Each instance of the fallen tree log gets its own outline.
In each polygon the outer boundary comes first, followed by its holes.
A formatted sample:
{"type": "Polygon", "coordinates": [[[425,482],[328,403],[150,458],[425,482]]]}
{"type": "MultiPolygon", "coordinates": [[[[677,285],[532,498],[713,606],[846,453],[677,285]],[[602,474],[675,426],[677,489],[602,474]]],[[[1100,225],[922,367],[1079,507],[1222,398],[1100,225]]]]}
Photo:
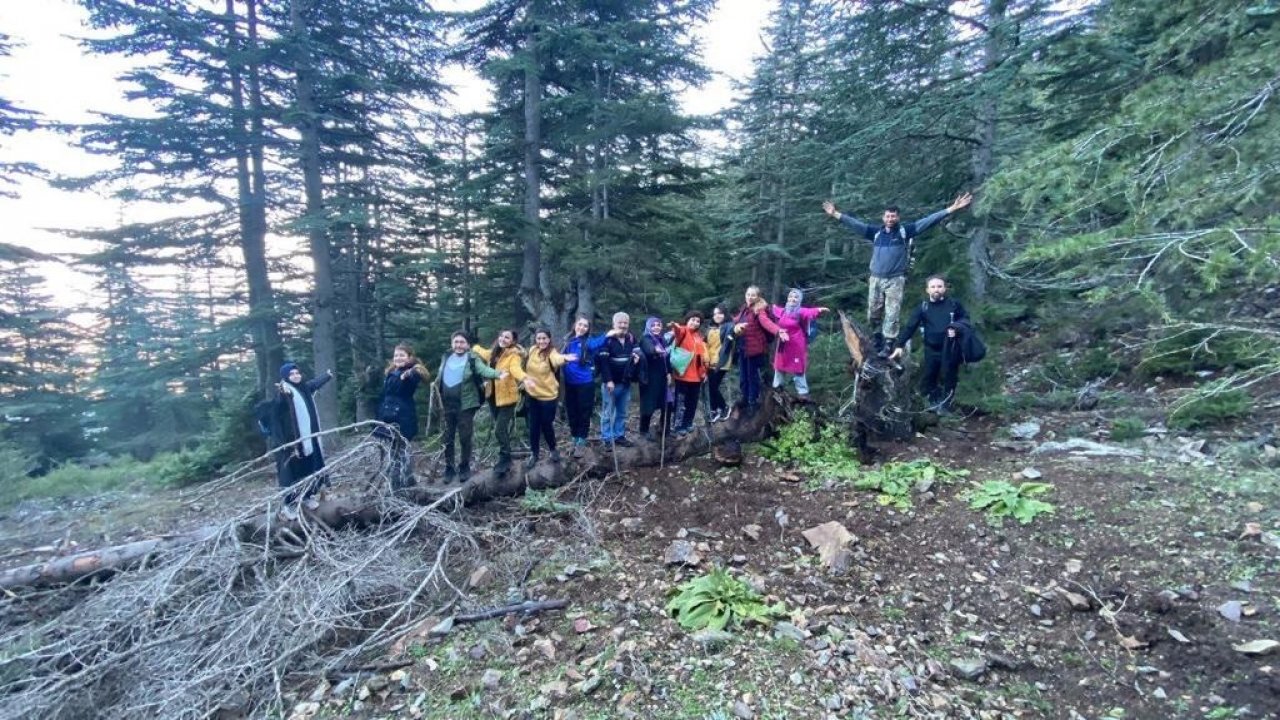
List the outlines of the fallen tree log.
{"type": "MultiPolygon", "coordinates": [[[[578,477],[604,477],[616,472],[675,463],[710,452],[714,446],[732,446],[765,439],[790,416],[792,400],[784,394],[769,391],[759,411],[747,418],[738,408],[728,422],[701,426],[684,438],[668,438],[665,444],[640,439],[631,447],[589,447],[557,464],[546,459],[531,469],[519,464],[504,474],[483,470],[458,487],[423,485],[396,491],[396,497],[421,505],[450,509],[523,494],[526,489],[560,488],[578,477]]],[[[235,533],[240,542],[255,546],[276,558],[297,557],[305,552],[306,539],[312,532],[377,525],[387,520],[385,497],[366,485],[363,492],[329,494],[320,500],[318,509],[304,511],[298,520],[285,520],[277,516],[273,508],[238,522],[235,533]]],[[[67,584],[135,566],[156,555],[217,537],[224,526],[209,526],[176,536],[145,540],[83,552],[0,572],[0,589],[11,592],[19,588],[67,584]]]]}

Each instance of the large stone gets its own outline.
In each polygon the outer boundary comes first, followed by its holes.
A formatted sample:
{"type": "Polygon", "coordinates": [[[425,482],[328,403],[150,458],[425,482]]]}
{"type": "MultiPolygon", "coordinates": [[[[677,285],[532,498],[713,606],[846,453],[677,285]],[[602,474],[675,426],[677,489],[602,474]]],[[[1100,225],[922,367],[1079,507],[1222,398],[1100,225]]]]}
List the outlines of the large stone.
{"type": "Polygon", "coordinates": [[[955,658],[950,661],[949,666],[951,673],[958,678],[971,681],[979,679],[987,671],[987,663],[984,659],[976,658],[955,658]]]}
{"type": "MultiPolygon", "coordinates": [[[[802,534],[812,547],[816,548],[825,567],[830,568],[835,564],[840,553],[844,548],[856,539],[839,521],[831,521],[802,531],[802,534]]],[[[847,557],[843,563],[847,568],[847,557]]]]}
{"type": "Polygon", "coordinates": [[[702,556],[691,541],[683,540],[676,540],[669,545],[664,556],[664,564],[669,565],[698,566],[702,561],[702,556]]]}
{"type": "Polygon", "coordinates": [[[478,589],[486,586],[493,580],[493,570],[486,565],[482,565],[474,570],[470,575],[468,579],[468,586],[472,589],[478,589]]]}

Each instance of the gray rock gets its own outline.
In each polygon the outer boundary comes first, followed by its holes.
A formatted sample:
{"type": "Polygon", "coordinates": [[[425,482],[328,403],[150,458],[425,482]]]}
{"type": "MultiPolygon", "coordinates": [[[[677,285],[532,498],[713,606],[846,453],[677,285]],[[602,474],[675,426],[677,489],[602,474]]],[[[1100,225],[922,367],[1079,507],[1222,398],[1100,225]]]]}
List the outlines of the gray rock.
{"type": "Polygon", "coordinates": [[[503,673],[495,669],[486,669],[483,674],[480,681],[482,687],[487,691],[493,691],[498,689],[503,679],[503,673]]]}
{"type": "Polygon", "coordinates": [[[774,635],[779,638],[786,637],[803,644],[806,638],[804,631],[800,629],[792,623],[783,621],[785,622],[779,622],[774,625],[774,635]]]}
{"type": "Polygon", "coordinates": [[[719,650],[733,641],[735,636],[731,633],[723,630],[705,629],[693,634],[692,639],[707,650],[712,651],[719,650]]]}
{"type": "Polygon", "coordinates": [[[1020,473],[1021,477],[1030,480],[1037,480],[1043,477],[1043,473],[1034,467],[1025,467],[1020,473]]]}
{"type": "Polygon", "coordinates": [[[1009,437],[1016,441],[1027,441],[1032,440],[1040,433],[1041,425],[1035,421],[1024,421],[1026,422],[1016,423],[1008,428],[1009,437]]]}
{"type": "Polygon", "coordinates": [[[454,618],[451,616],[445,618],[430,629],[429,635],[440,636],[449,634],[452,630],[454,625],[454,618]]]}
{"type": "Polygon", "coordinates": [[[733,708],[733,715],[740,720],[754,720],[755,714],[753,710],[747,705],[741,701],[735,701],[733,708]]]}
{"type": "Polygon", "coordinates": [[[1217,610],[1220,615],[1231,622],[1240,622],[1242,615],[1242,604],[1238,601],[1228,601],[1219,606],[1217,610]]]}
{"type": "Polygon", "coordinates": [[[702,561],[702,555],[698,552],[694,543],[686,540],[676,540],[669,545],[664,556],[664,564],[669,565],[698,566],[702,561]]]}
{"type": "Polygon", "coordinates": [[[803,685],[804,682],[804,678],[803,674],[797,671],[790,674],[789,679],[793,686],[798,686],[803,685]]]}
{"type": "Polygon", "coordinates": [[[949,667],[952,674],[961,679],[972,681],[979,679],[987,671],[987,663],[984,659],[974,658],[954,658],[949,663],[949,667]]]}
{"type": "Polygon", "coordinates": [[[910,675],[899,676],[899,681],[904,690],[913,695],[919,693],[919,685],[915,677],[910,675]]]}
{"type": "Polygon", "coordinates": [[[356,678],[353,676],[343,680],[333,688],[332,693],[333,697],[342,698],[349,694],[356,683],[356,678]]]}
{"type": "Polygon", "coordinates": [[[839,711],[844,706],[844,698],[838,693],[825,697],[822,701],[823,708],[833,712],[839,711]]]}

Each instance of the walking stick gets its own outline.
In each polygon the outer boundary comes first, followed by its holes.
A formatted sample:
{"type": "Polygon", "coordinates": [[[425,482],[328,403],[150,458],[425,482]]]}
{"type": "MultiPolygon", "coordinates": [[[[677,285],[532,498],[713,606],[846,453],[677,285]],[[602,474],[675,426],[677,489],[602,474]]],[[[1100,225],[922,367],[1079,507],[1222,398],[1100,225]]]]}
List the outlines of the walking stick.
{"type": "Polygon", "coordinates": [[[706,379],[701,384],[700,391],[703,408],[704,421],[703,430],[709,444],[712,443],[711,432],[709,394],[706,379]]]}

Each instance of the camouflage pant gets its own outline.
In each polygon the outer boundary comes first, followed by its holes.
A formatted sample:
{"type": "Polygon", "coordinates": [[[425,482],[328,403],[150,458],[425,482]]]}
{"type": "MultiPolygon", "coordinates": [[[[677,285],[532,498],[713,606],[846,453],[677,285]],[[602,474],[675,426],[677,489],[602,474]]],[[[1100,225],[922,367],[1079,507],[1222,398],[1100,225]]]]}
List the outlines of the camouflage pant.
{"type": "Polygon", "coordinates": [[[885,278],[870,275],[869,280],[868,309],[868,321],[872,332],[880,331],[887,341],[896,339],[899,331],[900,311],[904,293],[905,277],[885,278]]]}

